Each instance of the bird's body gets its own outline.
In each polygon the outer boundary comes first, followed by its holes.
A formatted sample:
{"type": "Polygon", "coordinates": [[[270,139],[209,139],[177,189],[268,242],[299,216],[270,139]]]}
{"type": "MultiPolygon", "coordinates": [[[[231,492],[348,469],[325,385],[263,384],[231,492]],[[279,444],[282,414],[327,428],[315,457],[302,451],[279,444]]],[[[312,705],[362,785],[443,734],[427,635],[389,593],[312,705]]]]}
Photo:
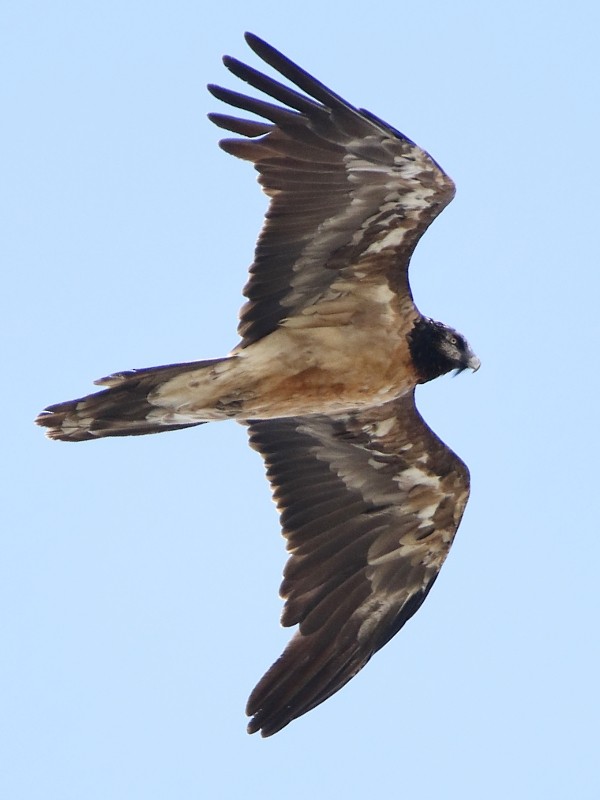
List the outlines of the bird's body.
{"type": "Polygon", "coordinates": [[[154,399],[158,405],[173,408],[175,412],[200,421],[214,419],[265,419],[319,413],[335,414],[371,406],[374,395],[384,402],[394,399],[412,388],[406,339],[401,343],[397,337],[381,338],[381,347],[377,346],[378,336],[370,339],[375,350],[367,354],[363,352],[364,333],[353,328],[351,322],[348,327],[280,329],[210,369],[210,379],[204,380],[205,368],[173,378],[155,391],[154,399]]]}
{"type": "Polygon", "coordinates": [[[480,365],[461,334],[419,314],[408,285],[408,263],[419,237],[455,193],[452,181],[424,151],[367,111],[355,109],[257,37],[246,36],[255,52],[307,93],[299,93],[226,56],[225,64],[233,73],[288,107],[277,106],[217,87],[209,87],[219,99],[268,119],[268,123],[211,114],[214,123],[244,137],[222,141],[223,150],[254,162],[271,203],[257,247],[240,322],[241,343],[222,359],[116,373],[97,382],[107,388],[93,395],[48,407],[37,419],[51,438],[71,441],[172,430],[211,421],[235,419],[249,426],[251,443],[264,456],[291,556],[281,591],[286,600],[282,623],[300,627],[283,655],[260,682],[249,700],[250,730],[269,735],[325,699],[347,682],[419,607],[431,587],[452,542],[468,497],[468,470],[425,424],[414,406],[414,387],[452,370],[480,365]]]}

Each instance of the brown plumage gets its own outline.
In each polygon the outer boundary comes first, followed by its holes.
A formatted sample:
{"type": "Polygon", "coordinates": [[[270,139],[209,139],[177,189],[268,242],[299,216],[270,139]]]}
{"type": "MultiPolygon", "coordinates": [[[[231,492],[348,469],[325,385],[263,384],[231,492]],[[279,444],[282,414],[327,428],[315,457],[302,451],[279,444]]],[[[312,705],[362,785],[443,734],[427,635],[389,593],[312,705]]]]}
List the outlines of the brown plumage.
{"type": "Polygon", "coordinates": [[[336,417],[319,416],[250,423],[250,443],[264,456],[290,554],[280,592],[286,600],[281,624],[300,626],[284,652],[255,688],[248,702],[247,713],[254,716],[248,730],[270,735],[327,698],[349,681],[419,608],[431,587],[448,552],[467,501],[469,481],[467,468],[426,426],[415,407],[412,393],[370,410],[336,417]]]}
{"type": "Polygon", "coordinates": [[[227,56],[223,62],[234,75],[275,100],[278,105],[215,86],[208,87],[219,100],[268,120],[264,122],[213,113],[212,122],[240,137],[221,141],[222,149],[255,164],[262,187],[271,200],[256,249],[239,326],[241,341],[227,358],[117,373],[97,382],[107,389],[83,398],[48,407],[36,420],[51,438],[69,441],[160,432],[232,417],[249,426],[250,444],[263,454],[290,554],[281,590],[285,603],[282,624],[300,626],[283,654],[257,685],[248,702],[249,729],[269,736],[337,691],[400,629],[425,599],[449,550],[468,498],[468,469],[429,429],[414,406],[414,386],[450,371],[480,366],[464,338],[453,329],[422,316],[414,304],[408,281],[408,265],[417,240],[454,195],[454,184],[429,155],[400,133],[365,110],[356,109],[257,37],[247,34],[248,44],[262,59],[302,91],[292,89],[227,56]]]}

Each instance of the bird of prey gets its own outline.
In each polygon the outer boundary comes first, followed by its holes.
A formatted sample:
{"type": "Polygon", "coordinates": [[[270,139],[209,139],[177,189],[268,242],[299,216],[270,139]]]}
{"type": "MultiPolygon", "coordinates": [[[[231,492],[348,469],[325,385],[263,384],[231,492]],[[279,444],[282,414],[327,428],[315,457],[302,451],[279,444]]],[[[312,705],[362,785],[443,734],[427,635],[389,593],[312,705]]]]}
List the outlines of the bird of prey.
{"type": "Polygon", "coordinates": [[[283,653],[256,686],[248,701],[249,733],[273,734],[338,691],[392,638],[424,602],[449,551],[469,495],[469,474],[465,465],[429,428],[415,407],[415,387],[451,371],[478,368],[480,363],[460,333],[419,313],[408,282],[409,261],[420,236],[454,196],[454,183],[435,161],[403,134],[365,109],[354,107],[257,36],[246,34],[247,44],[263,61],[297,87],[298,91],[226,55],[223,62],[232,74],[276,102],[209,85],[214,97],[259,119],[215,113],[208,116],[218,126],[236,135],[219,142],[224,151],[253,163],[270,202],[254,254],[238,329],[242,341],[225,358],[118,372],[95,382],[106,389],[82,398],[49,406],[36,420],[53,440],[75,441],[175,430],[217,420],[235,419],[248,427],[250,444],[263,456],[289,553],[280,594],[285,600],[282,625],[299,626],[283,653]]]}

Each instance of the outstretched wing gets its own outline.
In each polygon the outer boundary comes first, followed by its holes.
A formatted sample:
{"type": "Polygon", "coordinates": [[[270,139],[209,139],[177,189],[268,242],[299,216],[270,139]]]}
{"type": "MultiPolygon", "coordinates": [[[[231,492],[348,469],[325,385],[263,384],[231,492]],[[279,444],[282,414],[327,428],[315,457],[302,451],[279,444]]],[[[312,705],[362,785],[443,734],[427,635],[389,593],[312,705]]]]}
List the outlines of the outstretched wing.
{"type": "Polygon", "coordinates": [[[420,607],[435,580],[452,542],[468,498],[469,478],[467,467],[427,426],[416,409],[412,394],[368,411],[335,418],[320,416],[254,422],[250,423],[250,444],[264,456],[290,554],[280,592],[286,600],[281,624],[300,626],[284,652],[261,680],[248,700],[249,731],[269,736],[325,700],[347,683],[420,607]]]}
{"type": "Polygon", "coordinates": [[[233,74],[286,106],[282,107],[215,86],[208,87],[219,100],[267,119],[265,123],[216,114],[208,115],[219,126],[247,138],[225,139],[220,146],[227,152],[255,163],[262,187],[271,200],[244,292],[248,300],[241,312],[239,331],[244,347],[272,332],[284,320],[327,311],[327,303],[349,294],[359,295],[361,282],[380,282],[398,295],[400,304],[412,303],[407,274],[409,260],[418,239],[454,195],[454,184],[428,154],[398,131],[365,110],[355,108],[258,37],[246,33],[246,41],[261,58],[305,93],[297,92],[226,55],[223,62],[233,74]]]}

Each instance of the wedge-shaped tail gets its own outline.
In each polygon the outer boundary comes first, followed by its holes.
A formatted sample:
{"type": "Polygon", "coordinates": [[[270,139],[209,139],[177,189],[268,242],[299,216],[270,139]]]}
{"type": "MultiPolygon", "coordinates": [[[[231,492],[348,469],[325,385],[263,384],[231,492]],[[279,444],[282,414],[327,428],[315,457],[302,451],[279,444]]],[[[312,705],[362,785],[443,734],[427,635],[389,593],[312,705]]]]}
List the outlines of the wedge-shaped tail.
{"type": "Polygon", "coordinates": [[[157,395],[160,389],[173,379],[191,372],[210,371],[229,359],[215,359],[134,370],[118,373],[99,379],[94,383],[108,388],[81,398],[52,405],[46,408],[36,419],[37,424],[47,428],[46,435],[52,439],[67,441],[83,441],[112,436],[140,435],[180,429],[202,424],[203,420],[186,421],[180,409],[162,404],[157,395]]]}

